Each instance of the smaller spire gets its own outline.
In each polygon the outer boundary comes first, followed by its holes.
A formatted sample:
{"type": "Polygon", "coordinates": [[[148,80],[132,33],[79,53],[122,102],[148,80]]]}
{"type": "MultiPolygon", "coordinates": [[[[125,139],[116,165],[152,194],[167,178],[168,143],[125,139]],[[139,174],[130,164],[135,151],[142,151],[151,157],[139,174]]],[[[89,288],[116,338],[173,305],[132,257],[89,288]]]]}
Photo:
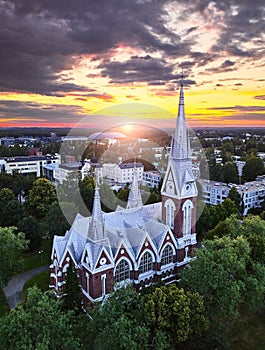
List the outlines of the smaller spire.
{"type": "Polygon", "coordinates": [[[126,208],[128,209],[133,208],[138,208],[143,206],[143,204],[139,187],[138,182],[137,176],[136,159],[134,162],[133,179],[131,184],[130,189],[127,206],[126,208]]]}
{"type": "Polygon", "coordinates": [[[98,177],[96,177],[95,182],[95,187],[94,200],[92,213],[92,217],[89,228],[89,235],[94,241],[96,240],[103,239],[104,237],[104,226],[103,215],[101,207],[100,196],[98,182],[98,177]]]}

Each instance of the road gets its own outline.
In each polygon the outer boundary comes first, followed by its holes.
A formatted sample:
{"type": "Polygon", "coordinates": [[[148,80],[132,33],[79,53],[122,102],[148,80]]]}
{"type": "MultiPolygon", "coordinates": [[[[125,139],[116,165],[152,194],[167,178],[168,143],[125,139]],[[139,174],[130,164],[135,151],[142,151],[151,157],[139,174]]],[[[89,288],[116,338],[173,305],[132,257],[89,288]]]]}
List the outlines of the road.
{"type": "Polygon", "coordinates": [[[42,272],[49,269],[49,265],[45,265],[47,266],[42,266],[34,269],[17,275],[12,278],[9,282],[7,286],[3,288],[3,291],[10,307],[10,309],[14,309],[17,305],[18,303],[22,301],[22,291],[25,283],[34,276],[37,275],[42,272]]]}

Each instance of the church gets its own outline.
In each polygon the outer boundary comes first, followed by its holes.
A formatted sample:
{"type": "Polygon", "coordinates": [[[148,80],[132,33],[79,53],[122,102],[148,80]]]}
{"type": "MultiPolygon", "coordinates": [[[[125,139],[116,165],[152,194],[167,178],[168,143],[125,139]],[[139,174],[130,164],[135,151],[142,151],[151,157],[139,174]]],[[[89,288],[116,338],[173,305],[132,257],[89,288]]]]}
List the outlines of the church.
{"type": "Polygon", "coordinates": [[[107,213],[102,212],[98,185],[96,184],[92,214],[90,217],[84,217],[78,213],[69,231],[63,236],[54,236],[50,269],[50,287],[58,297],[63,297],[66,274],[69,263],[73,263],[79,276],[84,305],[86,306],[92,302],[101,301],[113,290],[129,283],[134,285],[138,291],[161,280],[166,284],[177,281],[179,271],[193,259],[196,243],[196,204],[197,190],[195,180],[193,175],[190,154],[190,146],[186,124],[184,106],[183,81],[180,87],[179,106],[176,126],[172,140],[167,169],[161,189],[162,201],[154,204],[143,205],[140,191],[135,170],[126,209],[118,207],[115,212],[107,213]]]}

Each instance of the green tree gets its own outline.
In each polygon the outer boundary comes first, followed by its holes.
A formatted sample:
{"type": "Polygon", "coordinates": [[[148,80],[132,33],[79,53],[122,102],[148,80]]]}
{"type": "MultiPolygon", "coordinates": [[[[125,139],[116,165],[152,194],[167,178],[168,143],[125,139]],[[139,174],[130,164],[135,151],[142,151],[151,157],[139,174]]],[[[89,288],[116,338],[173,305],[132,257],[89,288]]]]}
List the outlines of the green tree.
{"type": "Polygon", "coordinates": [[[236,164],[231,162],[227,162],[223,167],[223,172],[224,182],[227,183],[238,183],[239,179],[238,170],[236,164]]]}
{"type": "Polygon", "coordinates": [[[1,204],[0,211],[0,226],[15,226],[18,221],[23,217],[24,213],[23,207],[21,204],[16,198],[12,190],[8,188],[2,188],[0,191],[0,200],[1,204]]]}
{"type": "Polygon", "coordinates": [[[231,157],[234,153],[234,144],[232,142],[228,141],[223,143],[221,149],[221,153],[223,160],[224,163],[231,160],[231,157]]]}
{"type": "Polygon", "coordinates": [[[43,218],[47,213],[52,203],[56,201],[56,194],[55,189],[51,182],[48,179],[40,178],[33,183],[33,186],[26,198],[26,207],[30,215],[32,215],[38,219],[43,218]]]}
{"type": "Polygon", "coordinates": [[[29,240],[29,249],[31,250],[35,250],[40,244],[42,234],[39,221],[34,217],[30,215],[23,217],[19,222],[18,220],[17,226],[18,230],[24,233],[27,240],[29,240]]]}
{"type": "Polygon", "coordinates": [[[24,233],[16,233],[16,228],[12,227],[4,228],[0,227],[0,254],[1,258],[0,271],[0,286],[6,285],[11,277],[16,273],[17,273],[23,261],[21,257],[21,253],[27,248],[28,243],[25,239],[24,233]]]}
{"type": "Polygon", "coordinates": [[[207,239],[211,239],[220,238],[226,236],[230,236],[231,238],[235,238],[240,235],[241,231],[241,224],[239,219],[237,215],[235,214],[234,214],[229,217],[223,221],[220,221],[215,227],[215,228],[206,233],[205,238],[207,239]]]}
{"type": "Polygon", "coordinates": [[[117,195],[118,201],[118,205],[123,206],[121,207],[126,207],[126,206],[128,199],[130,188],[127,186],[124,187],[126,188],[122,188],[118,191],[117,195]]]}
{"type": "Polygon", "coordinates": [[[225,237],[204,242],[203,248],[197,251],[197,259],[192,262],[191,269],[186,268],[181,274],[181,286],[193,292],[197,292],[203,295],[206,309],[206,314],[210,321],[211,327],[208,335],[216,334],[216,330],[225,337],[231,325],[237,320],[239,313],[241,307],[260,309],[263,305],[263,297],[265,290],[265,266],[252,260],[251,255],[251,248],[246,238],[239,236],[234,239],[229,237],[225,237]]]}
{"type": "Polygon", "coordinates": [[[14,310],[0,319],[0,336],[1,340],[0,347],[1,350],[56,350],[60,349],[71,350],[80,349],[80,343],[77,335],[73,331],[75,320],[71,311],[63,312],[60,309],[59,303],[47,294],[43,294],[36,286],[28,290],[26,305],[21,304],[14,310]]]}
{"type": "Polygon", "coordinates": [[[67,230],[69,229],[70,225],[73,221],[78,211],[74,203],[61,202],[60,205],[56,202],[53,202],[50,206],[48,211],[46,215],[42,221],[42,230],[44,234],[48,234],[49,236],[58,235],[64,235],[67,230]],[[66,220],[65,214],[68,216],[66,220]]]}
{"type": "Polygon", "coordinates": [[[239,209],[241,205],[241,197],[237,190],[235,186],[234,186],[230,189],[228,197],[229,198],[236,204],[239,209]]]}
{"type": "Polygon", "coordinates": [[[100,186],[100,190],[101,206],[103,211],[106,212],[110,212],[115,210],[117,205],[117,198],[114,193],[110,188],[109,186],[104,183],[103,182],[100,186]]]}
{"type": "Polygon", "coordinates": [[[82,312],[82,303],[81,292],[81,288],[79,284],[79,278],[73,263],[71,261],[67,269],[67,274],[65,288],[65,294],[66,294],[63,299],[63,308],[66,310],[72,310],[77,314],[82,312]]]}
{"type": "Polygon", "coordinates": [[[94,191],[95,187],[94,178],[89,176],[86,176],[79,184],[80,193],[85,204],[89,212],[92,213],[93,204],[94,198],[94,191]]]}
{"type": "MultiPolygon", "coordinates": [[[[147,348],[149,340],[149,330],[144,320],[145,318],[145,313],[143,313],[144,305],[143,300],[133,287],[129,286],[128,287],[119,289],[115,292],[101,305],[96,306],[89,312],[92,318],[91,322],[89,322],[87,332],[88,348],[105,350],[118,350],[131,349],[138,350],[147,348]]],[[[166,347],[156,347],[156,346],[166,342],[163,336],[161,339],[157,339],[158,343],[152,348],[159,349],[166,349],[166,347]]]]}
{"type": "Polygon", "coordinates": [[[219,222],[224,220],[233,214],[239,214],[239,210],[235,203],[229,198],[226,198],[222,204],[219,204],[215,206],[212,206],[206,205],[197,223],[197,231],[200,235],[204,235],[207,232],[215,227],[219,222]]]}
{"type": "Polygon", "coordinates": [[[165,334],[169,342],[168,349],[173,349],[177,348],[177,343],[185,342],[191,338],[200,336],[208,327],[208,322],[204,314],[205,308],[204,310],[203,298],[197,293],[191,293],[189,292],[185,293],[183,289],[179,289],[176,285],[171,285],[167,287],[165,286],[157,288],[150,294],[145,296],[146,301],[145,304],[145,312],[150,318],[151,327],[150,328],[165,334]]]}
{"type": "Polygon", "coordinates": [[[243,175],[244,181],[250,181],[255,180],[258,175],[260,175],[264,174],[265,170],[263,160],[260,158],[256,157],[252,157],[248,159],[247,159],[245,164],[243,168],[243,175]]]}

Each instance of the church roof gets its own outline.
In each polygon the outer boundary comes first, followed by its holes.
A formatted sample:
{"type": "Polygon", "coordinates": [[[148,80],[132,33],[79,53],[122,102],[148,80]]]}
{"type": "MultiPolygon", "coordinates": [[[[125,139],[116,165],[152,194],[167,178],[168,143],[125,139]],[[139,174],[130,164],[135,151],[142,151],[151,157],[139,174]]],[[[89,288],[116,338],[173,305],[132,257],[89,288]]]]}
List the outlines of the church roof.
{"type": "Polygon", "coordinates": [[[120,244],[123,241],[127,249],[136,257],[141,247],[146,236],[150,237],[150,240],[158,247],[162,235],[169,230],[168,226],[156,221],[161,219],[161,203],[155,203],[138,208],[126,209],[109,213],[103,213],[104,229],[104,236],[101,240],[89,235],[89,228],[92,223],[92,218],[77,214],[71,228],[64,237],[54,236],[54,246],[56,250],[58,259],[61,263],[68,250],[75,260],[76,264],[80,264],[84,249],[88,252],[90,268],[94,268],[103,246],[111,257],[115,255],[120,244]]]}

